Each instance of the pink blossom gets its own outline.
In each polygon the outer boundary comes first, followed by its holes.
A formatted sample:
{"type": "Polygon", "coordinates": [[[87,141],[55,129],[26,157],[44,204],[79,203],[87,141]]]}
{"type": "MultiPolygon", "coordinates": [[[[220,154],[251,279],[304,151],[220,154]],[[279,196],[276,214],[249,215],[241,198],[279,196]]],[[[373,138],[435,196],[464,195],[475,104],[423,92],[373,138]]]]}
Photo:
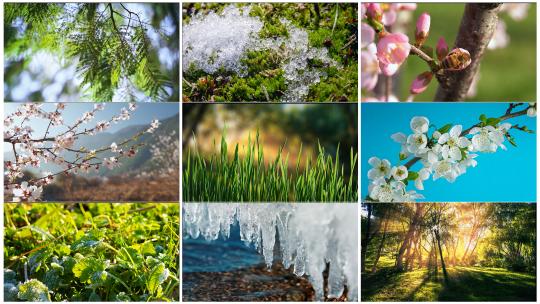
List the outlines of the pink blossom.
{"type": "Polygon", "coordinates": [[[529,3],[504,3],[501,8],[501,12],[507,12],[512,19],[516,21],[520,21],[526,18],[527,16],[527,12],[530,5],[529,3]]]}
{"type": "Polygon", "coordinates": [[[390,26],[394,24],[396,22],[397,18],[397,11],[391,8],[390,9],[385,11],[383,14],[382,19],[382,23],[386,26],[390,26]]]}
{"type": "Polygon", "coordinates": [[[442,61],[446,56],[448,53],[448,46],[444,38],[445,37],[440,37],[437,44],[436,49],[436,53],[439,61],[442,61]]]}
{"type": "Polygon", "coordinates": [[[361,47],[363,48],[367,46],[373,42],[374,41],[375,33],[375,32],[372,27],[364,23],[362,23],[361,26],[361,47]]]}
{"type": "Polygon", "coordinates": [[[361,50],[361,87],[367,90],[372,90],[375,86],[377,84],[379,71],[379,64],[376,55],[368,50],[361,50]]]}
{"type": "Polygon", "coordinates": [[[422,73],[416,77],[411,86],[410,89],[411,94],[419,94],[425,91],[427,88],[433,76],[432,72],[427,71],[422,73]]]}
{"type": "Polygon", "coordinates": [[[429,14],[423,12],[417,20],[415,36],[416,38],[416,42],[418,45],[422,45],[424,43],[428,36],[430,25],[430,18],[429,14]]]}
{"type": "Polygon", "coordinates": [[[399,33],[394,33],[392,34],[388,34],[380,39],[377,45],[377,56],[379,61],[379,65],[381,70],[385,75],[390,76],[396,73],[399,67],[404,61],[408,57],[410,50],[409,40],[407,36],[403,34],[399,33]]]}
{"type": "Polygon", "coordinates": [[[404,11],[412,11],[416,10],[417,6],[417,4],[415,3],[395,3],[391,5],[395,8],[393,9],[404,11]]]}
{"type": "Polygon", "coordinates": [[[506,31],[506,25],[504,21],[500,20],[499,20],[493,35],[487,47],[489,49],[494,49],[503,48],[507,46],[509,42],[510,38],[507,32],[506,31]]]}

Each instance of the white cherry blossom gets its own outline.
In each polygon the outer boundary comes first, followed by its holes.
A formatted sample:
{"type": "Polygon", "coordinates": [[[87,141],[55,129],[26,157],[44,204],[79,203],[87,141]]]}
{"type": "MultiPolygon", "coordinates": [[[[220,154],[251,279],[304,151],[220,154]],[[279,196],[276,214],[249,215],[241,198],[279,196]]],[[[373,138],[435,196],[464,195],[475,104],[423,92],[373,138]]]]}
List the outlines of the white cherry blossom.
{"type": "Polygon", "coordinates": [[[386,159],[384,159],[380,160],[379,158],[375,157],[371,157],[368,161],[368,162],[373,168],[368,171],[368,178],[372,180],[375,180],[383,177],[387,179],[390,175],[391,166],[390,162],[386,159]]]}
{"type": "Polygon", "coordinates": [[[462,130],[462,125],[456,125],[451,128],[450,133],[444,133],[438,138],[438,142],[441,146],[441,151],[443,158],[450,158],[455,161],[458,161],[462,159],[461,149],[468,147],[471,143],[465,136],[461,136],[462,130]]]}
{"type": "Polygon", "coordinates": [[[425,133],[428,131],[429,127],[429,121],[426,117],[422,116],[416,116],[411,119],[410,126],[412,130],[416,133],[425,133]]]}
{"type": "Polygon", "coordinates": [[[397,166],[392,167],[391,174],[394,179],[398,181],[401,181],[407,178],[408,176],[408,168],[402,165],[402,166],[395,167],[397,166]]]}
{"type": "Polygon", "coordinates": [[[421,133],[416,133],[409,135],[407,139],[407,148],[409,152],[418,155],[425,153],[428,151],[427,146],[428,141],[426,135],[421,133]]]}

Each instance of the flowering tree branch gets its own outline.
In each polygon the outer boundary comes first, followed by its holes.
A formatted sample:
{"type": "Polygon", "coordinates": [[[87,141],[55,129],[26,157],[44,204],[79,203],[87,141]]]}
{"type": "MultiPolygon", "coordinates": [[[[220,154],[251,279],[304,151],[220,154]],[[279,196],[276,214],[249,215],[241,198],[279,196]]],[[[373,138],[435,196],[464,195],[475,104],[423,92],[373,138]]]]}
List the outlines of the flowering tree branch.
{"type": "MultiPolygon", "coordinates": [[[[525,115],[527,115],[529,108],[524,109],[520,111],[514,112],[512,112],[512,108],[513,109],[517,106],[522,105],[522,103],[517,103],[513,104],[510,104],[505,114],[497,118],[501,122],[509,119],[525,115]]],[[[482,121],[478,123],[461,132],[460,136],[470,135],[469,134],[469,133],[472,129],[476,127],[480,127],[482,125],[482,121]]],[[[408,169],[409,169],[421,159],[420,157],[415,157],[411,159],[404,165],[408,169]]],[[[521,131],[525,131],[527,130],[523,130],[521,131]]]]}
{"type": "Polygon", "coordinates": [[[437,45],[429,45],[428,38],[430,33],[431,17],[427,12],[421,13],[416,21],[416,28],[413,38],[406,35],[405,25],[397,16],[403,14],[403,16],[411,15],[411,11],[417,9],[416,4],[390,3],[363,3],[361,17],[362,42],[361,47],[361,88],[369,92],[371,96],[364,96],[363,101],[397,101],[401,100],[412,101],[416,95],[425,91],[434,77],[439,84],[434,101],[458,101],[475,95],[479,75],[479,66],[485,50],[505,47],[509,40],[504,21],[499,19],[498,13],[505,12],[515,21],[523,20],[526,16],[529,4],[498,4],[484,3],[466,4],[457,37],[453,48],[449,48],[444,37],[438,37],[437,45]],[[414,79],[410,85],[410,94],[407,98],[401,99],[387,91],[391,89],[396,92],[400,66],[411,56],[426,62],[428,68],[414,79]],[[386,80],[391,77],[395,79],[386,80]]]}
{"type": "Polygon", "coordinates": [[[145,133],[153,133],[159,125],[159,121],[154,120],[148,129],[141,131],[118,144],[113,143],[109,146],[91,150],[84,147],[74,148],[72,147],[81,136],[91,136],[104,131],[112,124],[129,119],[132,113],[136,108],[136,104],[129,104],[129,108],[122,108],[121,113],[106,121],[99,121],[94,127],[81,129],[82,125],[90,123],[94,119],[96,112],[105,109],[102,104],[95,105],[92,111],[86,112],[72,124],[65,123],[62,114],[66,104],[58,103],[54,111],[49,112],[42,109],[40,104],[22,104],[15,112],[5,116],[4,125],[6,129],[4,133],[4,143],[11,145],[13,152],[13,160],[4,161],[5,172],[4,191],[13,194],[13,201],[27,201],[38,200],[41,195],[43,186],[52,183],[56,175],[75,173],[79,171],[86,173],[92,170],[98,170],[103,166],[111,169],[119,165],[122,158],[132,157],[143,144],[135,142],[145,133]],[[32,168],[39,169],[42,162],[51,162],[61,167],[56,173],[46,172],[40,172],[38,177],[23,181],[25,169],[32,168]],[[47,120],[47,127],[43,136],[35,136],[32,123],[26,124],[34,119],[42,119],[47,120]],[[49,136],[51,128],[66,128],[62,131],[57,131],[55,136],[49,136]],[[102,156],[104,152],[113,153],[113,156],[107,157],[102,156]]]}
{"type": "Polygon", "coordinates": [[[411,157],[404,165],[392,167],[388,160],[375,157],[369,158],[369,164],[374,167],[368,172],[368,177],[371,181],[369,187],[369,193],[365,200],[383,202],[411,202],[423,196],[413,191],[407,191],[408,182],[413,182],[418,190],[423,190],[423,181],[428,179],[432,175],[434,180],[443,178],[450,182],[454,182],[456,178],[465,173],[468,167],[476,167],[476,152],[496,152],[498,148],[506,149],[504,144],[505,138],[511,145],[516,146],[515,140],[508,130],[513,129],[528,133],[535,133],[524,126],[514,125],[501,122],[524,115],[531,116],[536,116],[536,103],[531,103],[521,110],[515,109],[524,105],[523,103],[510,104],[504,115],[489,118],[483,114],[479,116],[479,122],[464,130],[461,125],[448,124],[435,130],[429,136],[428,131],[432,126],[427,117],[413,117],[410,124],[413,134],[407,135],[400,132],[392,135],[392,139],[401,145],[400,160],[405,160],[411,157]],[[422,162],[422,168],[417,172],[409,170],[418,162],[422,162]]]}
{"type": "Polygon", "coordinates": [[[436,101],[455,101],[464,100],[472,82],[474,77],[479,69],[480,61],[492,37],[497,25],[498,17],[498,13],[500,9],[501,3],[475,3],[473,4],[466,4],[459,31],[455,43],[455,48],[462,48],[469,51],[471,58],[471,63],[468,68],[458,73],[451,72],[447,73],[437,74],[437,78],[439,82],[439,87],[434,99],[436,101]]]}

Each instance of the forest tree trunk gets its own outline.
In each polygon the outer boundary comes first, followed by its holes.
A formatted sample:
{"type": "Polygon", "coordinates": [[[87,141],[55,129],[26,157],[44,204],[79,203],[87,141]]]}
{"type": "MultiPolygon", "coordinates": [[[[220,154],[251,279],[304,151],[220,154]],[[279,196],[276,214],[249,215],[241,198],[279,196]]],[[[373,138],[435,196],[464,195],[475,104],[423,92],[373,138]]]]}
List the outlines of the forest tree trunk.
{"type": "Polygon", "coordinates": [[[447,284],[448,281],[448,276],[444,260],[441,246],[440,241],[440,236],[437,230],[435,230],[435,234],[438,247],[440,255],[441,265],[443,271],[444,279],[447,284]]]}
{"type": "Polygon", "coordinates": [[[411,240],[417,228],[419,222],[422,216],[423,211],[424,207],[424,204],[419,203],[415,204],[416,210],[412,220],[405,238],[398,252],[396,259],[396,267],[398,271],[403,271],[403,259],[405,251],[410,245],[411,240]]]}
{"type": "Polygon", "coordinates": [[[382,250],[384,246],[386,235],[388,223],[388,221],[390,220],[386,219],[384,225],[382,238],[378,248],[376,256],[372,267],[371,272],[375,272],[379,259],[381,255],[382,250]]]}
{"type": "Polygon", "coordinates": [[[369,243],[370,239],[370,235],[371,217],[373,209],[373,207],[372,203],[366,203],[368,211],[367,221],[366,225],[366,229],[364,237],[362,241],[361,254],[361,272],[365,272],[365,263],[367,252],[367,247],[369,243]]]}

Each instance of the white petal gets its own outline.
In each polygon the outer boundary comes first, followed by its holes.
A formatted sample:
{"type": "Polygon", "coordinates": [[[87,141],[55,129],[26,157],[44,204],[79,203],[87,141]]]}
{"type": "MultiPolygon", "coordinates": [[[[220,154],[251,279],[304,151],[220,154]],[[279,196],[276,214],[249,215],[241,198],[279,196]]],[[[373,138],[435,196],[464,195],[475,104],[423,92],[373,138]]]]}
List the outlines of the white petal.
{"type": "Polygon", "coordinates": [[[427,180],[429,178],[430,172],[427,168],[424,168],[422,169],[418,172],[419,176],[420,177],[416,179],[419,180],[417,179],[423,180],[427,180]]]}
{"type": "Polygon", "coordinates": [[[379,158],[375,157],[371,157],[368,161],[368,162],[371,166],[375,167],[379,166],[380,162],[381,162],[379,158]]]}
{"type": "Polygon", "coordinates": [[[438,141],[439,144],[443,144],[447,142],[450,137],[451,136],[447,133],[442,134],[439,138],[438,141]]]}
{"type": "Polygon", "coordinates": [[[462,157],[461,152],[458,147],[452,147],[449,152],[449,155],[453,160],[457,161],[461,160],[462,157]]]}
{"type": "Polygon", "coordinates": [[[417,178],[415,181],[415,187],[419,190],[424,190],[423,183],[421,178],[417,178]]]}
{"type": "Polygon", "coordinates": [[[401,143],[401,144],[406,143],[407,139],[407,137],[404,133],[400,132],[394,134],[390,137],[396,142],[401,143]]]}
{"type": "Polygon", "coordinates": [[[480,132],[480,128],[476,127],[472,128],[469,132],[469,134],[476,134],[480,132]]]}
{"type": "Polygon", "coordinates": [[[379,170],[375,169],[370,169],[368,172],[368,178],[372,180],[374,180],[380,177],[381,177],[380,172],[379,170]]]}
{"type": "Polygon", "coordinates": [[[465,137],[460,137],[458,141],[458,145],[460,148],[464,148],[470,146],[471,144],[471,142],[465,137]]]}
{"type": "Polygon", "coordinates": [[[450,136],[453,137],[457,137],[461,135],[462,130],[462,126],[460,125],[455,125],[455,126],[451,128],[450,132],[450,136]]]}
{"type": "Polygon", "coordinates": [[[432,164],[437,162],[438,160],[438,158],[436,154],[430,151],[429,153],[428,151],[428,162],[432,164]]]}

